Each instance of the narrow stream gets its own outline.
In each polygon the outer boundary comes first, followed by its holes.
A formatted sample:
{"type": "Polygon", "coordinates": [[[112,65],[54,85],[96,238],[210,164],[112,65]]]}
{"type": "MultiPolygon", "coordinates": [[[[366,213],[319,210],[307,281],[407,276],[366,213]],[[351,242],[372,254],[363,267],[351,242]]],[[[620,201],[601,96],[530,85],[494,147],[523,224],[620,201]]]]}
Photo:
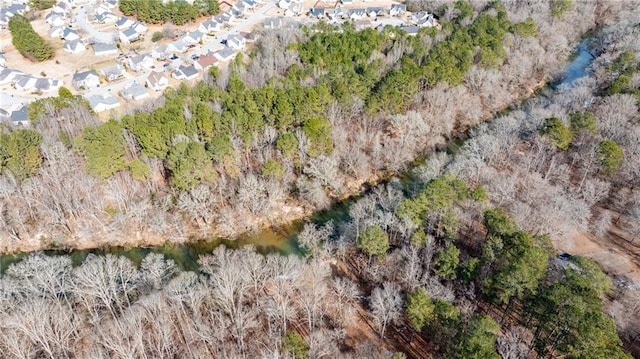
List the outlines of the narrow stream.
{"type": "MultiPolygon", "coordinates": [[[[253,234],[243,235],[234,240],[221,238],[197,240],[186,243],[166,243],[162,246],[144,247],[108,247],[91,250],[75,250],[71,251],[55,250],[44,251],[48,255],[70,255],[75,266],[79,264],[91,253],[98,255],[110,254],[126,256],[138,266],[148,253],[161,253],[166,257],[175,261],[176,265],[183,270],[197,270],[198,266],[197,260],[198,256],[211,253],[216,247],[223,245],[229,248],[238,248],[253,245],[259,253],[266,254],[273,253],[301,255],[303,252],[298,245],[296,237],[303,227],[303,221],[294,221],[294,222],[276,229],[270,227],[253,234]]],[[[587,48],[589,37],[580,43],[575,56],[571,63],[567,66],[563,77],[557,82],[551,85],[551,89],[556,89],[563,85],[570,85],[579,78],[584,76],[593,59],[587,48]]],[[[318,212],[311,217],[312,221],[322,223],[332,220],[338,221],[347,220],[349,206],[360,196],[358,195],[335,204],[329,209],[318,212]]],[[[22,253],[13,255],[0,256],[0,274],[4,272],[11,264],[19,261],[29,253],[22,253]]],[[[399,179],[410,176],[411,167],[402,174],[398,174],[399,179]]],[[[462,146],[457,141],[450,146],[462,146]]],[[[422,161],[416,161],[417,166],[422,161]]]]}

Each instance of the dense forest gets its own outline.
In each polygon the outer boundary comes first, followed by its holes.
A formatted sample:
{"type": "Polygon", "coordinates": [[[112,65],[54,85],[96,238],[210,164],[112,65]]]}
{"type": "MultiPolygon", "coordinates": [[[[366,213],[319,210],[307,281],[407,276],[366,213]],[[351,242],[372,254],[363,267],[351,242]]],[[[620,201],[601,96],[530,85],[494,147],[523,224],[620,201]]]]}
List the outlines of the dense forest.
{"type": "Polygon", "coordinates": [[[10,18],[8,26],[11,33],[12,43],[22,56],[32,61],[43,61],[51,58],[54,54],[53,48],[34,30],[28,19],[21,15],[17,15],[10,18]]]}
{"type": "Polygon", "coordinates": [[[428,154],[405,175],[374,187],[349,206],[345,220],[307,223],[298,237],[304,256],[258,255],[251,247],[233,251],[222,247],[198,260],[199,271],[188,271],[155,253],[135,262],[124,257],[91,255],[79,264],[64,256],[32,255],[8,268],[0,279],[0,348],[11,357],[429,358],[525,358],[529,357],[628,358],[639,353],[640,288],[617,276],[614,281],[590,258],[557,252],[575,238],[614,243],[617,251],[637,252],[640,233],[640,130],[639,122],[640,52],[638,3],[548,1],[544,2],[460,3],[418,2],[410,6],[437,12],[443,27],[411,37],[394,28],[356,32],[348,26],[341,32],[327,25],[265,32],[248,58],[238,58],[228,71],[213,71],[200,85],[168,91],[162,103],[151,103],[119,119],[100,122],[78,98],[66,95],[32,104],[33,129],[7,129],[0,139],[3,248],[25,250],[161,240],[179,241],[213,233],[237,233],[318,210],[372,182],[401,170],[421,154],[428,154]],[[557,77],[586,32],[592,31],[588,47],[595,58],[587,76],[520,103],[542,84],[557,77]],[[464,142],[452,141],[465,129],[470,129],[464,142]]]}
{"type": "Polygon", "coordinates": [[[160,0],[147,0],[143,1],[137,0],[119,0],[118,5],[123,14],[130,16],[135,16],[138,20],[153,24],[170,23],[177,25],[183,25],[203,15],[215,15],[219,10],[219,5],[217,0],[195,0],[190,3],[186,1],[174,0],[168,2],[160,0]]]}

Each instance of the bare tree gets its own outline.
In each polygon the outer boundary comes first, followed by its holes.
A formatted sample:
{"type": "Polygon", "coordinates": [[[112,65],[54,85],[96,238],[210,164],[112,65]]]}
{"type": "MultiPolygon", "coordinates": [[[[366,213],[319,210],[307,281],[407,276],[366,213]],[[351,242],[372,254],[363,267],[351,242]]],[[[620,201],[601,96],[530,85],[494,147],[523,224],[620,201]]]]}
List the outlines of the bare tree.
{"type": "Polygon", "coordinates": [[[374,322],[382,337],[384,338],[387,325],[391,323],[397,324],[401,318],[403,301],[401,296],[399,287],[395,283],[389,282],[385,282],[381,287],[377,287],[372,291],[370,299],[370,307],[374,322]]]}

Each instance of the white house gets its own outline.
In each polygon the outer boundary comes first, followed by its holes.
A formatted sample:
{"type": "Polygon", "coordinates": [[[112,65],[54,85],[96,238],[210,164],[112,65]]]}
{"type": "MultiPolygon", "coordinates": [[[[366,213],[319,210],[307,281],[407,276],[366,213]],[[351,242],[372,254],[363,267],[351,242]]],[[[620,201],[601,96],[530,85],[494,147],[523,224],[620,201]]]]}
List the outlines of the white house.
{"type": "Polygon", "coordinates": [[[163,91],[168,85],[168,79],[163,72],[151,72],[149,76],[147,77],[146,82],[149,87],[156,91],[163,91]]]}
{"type": "Polygon", "coordinates": [[[62,26],[58,26],[50,29],[49,34],[50,37],[55,38],[61,38],[64,30],[65,28],[62,26]]]}
{"type": "Polygon", "coordinates": [[[144,34],[148,30],[147,26],[144,23],[137,21],[131,25],[131,28],[135,30],[138,34],[144,34]]]}
{"type": "Polygon", "coordinates": [[[145,87],[139,84],[134,83],[121,91],[121,96],[125,99],[132,101],[138,101],[143,99],[149,97],[149,93],[145,87]]]}
{"type": "Polygon", "coordinates": [[[97,23],[106,24],[115,23],[118,19],[117,15],[111,12],[104,12],[96,15],[96,21],[97,23]]]}
{"type": "Polygon", "coordinates": [[[163,60],[171,56],[171,52],[174,50],[172,46],[165,44],[156,44],[153,48],[151,54],[153,58],[163,60]]]}
{"type": "Polygon", "coordinates": [[[48,24],[53,27],[56,26],[63,26],[65,23],[64,15],[59,13],[54,12],[50,12],[45,18],[45,22],[48,24]]]}
{"type": "Polygon", "coordinates": [[[128,64],[129,68],[135,71],[143,71],[150,70],[154,64],[153,57],[148,53],[131,56],[128,60],[128,64]]]}
{"type": "Polygon", "coordinates": [[[1,70],[0,71],[0,85],[6,84],[12,82],[15,77],[19,75],[24,75],[24,73],[18,70],[14,69],[5,68],[1,70]]]}
{"type": "Polygon", "coordinates": [[[100,85],[100,78],[98,74],[95,70],[91,70],[83,72],[74,74],[72,81],[74,86],[79,89],[83,88],[87,89],[97,87],[100,85]]]}
{"type": "Polygon", "coordinates": [[[277,5],[279,8],[284,9],[288,9],[291,4],[291,1],[289,0],[280,0],[277,5]]]}
{"type": "Polygon", "coordinates": [[[51,9],[51,12],[54,12],[64,14],[69,14],[71,10],[71,6],[67,3],[62,1],[58,3],[51,9]]]}
{"type": "Polygon", "coordinates": [[[121,105],[118,100],[115,96],[107,95],[94,95],[87,97],[87,99],[94,112],[101,112],[117,108],[121,105]]]}
{"type": "Polygon", "coordinates": [[[121,16],[116,22],[115,27],[120,30],[126,29],[130,27],[134,24],[134,21],[131,19],[127,17],[121,16]]]}
{"type": "Polygon", "coordinates": [[[420,27],[433,27],[437,25],[437,22],[432,14],[430,14],[424,11],[414,13],[411,18],[412,20],[415,24],[416,25],[420,27]]]}
{"type": "Polygon", "coordinates": [[[127,29],[119,32],[119,38],[122,43],[127,44],[136,41],[140,39],[140,34],[136,32],[133,28],[129,28],[127,29]]]}
{"type": "Polygon", "coordinates": [[[348,18],[354,21],[355,21],[363,19],[367,15],[365,9],[357,8],[359,9],[352,9],[347,12],[348,18]]]}
{"type": "Polygon", "coordinates": [[[71,41],[80,39],[80,37],[77,32],[77,31],[68,27],[64,27],[66,28],[63,28],[61,37],[65,40],[71,41]]]}
{"type": "Polygon", "coordinates": [[[225,48],[219,50],[214,53],[214,56],[220,61],[227,61],[233,59],[236,55],[235,51],[232,48],[228,47],[223,47],[225,48]]]}
{"type": "Polygon", "coordinates": [[[311,8],[309,14],[310,17],[314,18],[321,19],[325,17],[325,9],[323,8],[311,8]]]}
{"type": "Polygon", "coordinates": [[[25,91],[25,92],[30,91],[35,89],[35,84],[36,86],[37,79],[29,75],[24,74],[20,74],[15,76],[13,80],[11,81],[14,87],[18,90],[25,91]]]}
{"type": "Polygon", "coordinates": [[[214,32],[219,30],[221,28],[221,24],[216,21],[212,19],[208,19],[200,24],[198,28],[199,32],[210,34],[214,32]]]}
{"type": "Polygon", "coordinates": [[[63,47],[64,51],[74,54],[78,54],[83,52],[87,50],[84,44],[78,39],[74,40],[65,40],[64,43],[63,47]]]}
{"type": "Polygon", "coordinates": [[[277,29],[281,28],[283,24],[282,19],[283,18],[277,17],[270,17],[265,19],[263,25],[265,29],[277,29]]]}
{"type": "Polygon", "coordinates": [[[392,4],[390,9],[389,14],[391,16],[400,16],[406,13],[407,8],[405,4],[392,4]]]}
{"type": "Polygon", "coordinates": [[[109,82],[114,81],[124,76],[126,72],[123,66],[119,64],[115,64],[102,68],[101,70],[102,74],[106,77],[109,82]]]}
{"type": "Polygon", "coordinates": [[[108,7],[110,8],[114,8],[117,7],[118,3],[118,0],[104,0],[104,4],[108,7]]]}
{"type": "Polygon", "coordinates": [[[385,14],[384,9],[381,7],[369,7],[365,9],[366,14],[371,18],[375,19],[379,16],[384,16],[385,14]]]}
{"type": "Polygon", "coordinates": [[[232,35],[231,35],[227,38],[226,45],[230,47],[237,50],[240,50],[244,48],[246,44],[246,40],[243,36],[236,34],[232,35]]]}
{"type": "Polygon", "coordinates": [[[177,70],[172,73],[172,77],[173,77],[179,80],[190,80],[194,79],[200,75],[193,65],[189,65],[191,66],[180,66],[177,70]]]}
{"type": "Polygon", "coordinates": [[[285,16],[289,17],[301,15],[303,12],[303,8],[302,4],[298,3],[292,3],[285,12],[285,16]]]}
{"type": "Polygon", "coordinates": [[[97,56],[102,56],[115,55],[118,53],[118,49],[116,45],[115,44],[95,43],[93,46],[94,54],[97,56]]]}
{"type": "Polygon", "coordinates": [[[182,53],[186,52],[188,49],[188,45],[184,39],[182,38],[171,43],[171,47],[172,47],[174,51],[182,53]]]}
{"type": "Polygon", "coordinates": [[[0,53],[0,67],[6,67],[6,59],[4,53],[0,53]]]}
{"type": "Polygon", "coordinates": [[[186,42],[190,44],[194,44],[199,43],[199,42],[204,40],[204,33],[198,30],[197,30],[186,33],[183,37],[183,38],[186,42]]]}

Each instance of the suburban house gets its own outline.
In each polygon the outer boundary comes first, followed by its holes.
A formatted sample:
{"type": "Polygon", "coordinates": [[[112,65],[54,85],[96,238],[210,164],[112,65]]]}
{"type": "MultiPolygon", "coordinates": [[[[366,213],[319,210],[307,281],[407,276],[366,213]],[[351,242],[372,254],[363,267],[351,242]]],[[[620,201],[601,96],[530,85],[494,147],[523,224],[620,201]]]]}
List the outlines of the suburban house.
{"type": "Polygon", "coordinates": [[[408,26],[401,26],[400,29],[406,32],[408,35],[413,36],[417,35],[419,31],[420,28],[418,26],[414,25],[410,25],[408,26]]]}
{"type": "Polygon", "coordinates": [[[156,91],[163,91],[168,85],[168,79],[163,72],[151,72],[149,76],[148,76],[146,80],[146,84],[151,88],[156,91]]]}
{"type": "Polygon", "coordinates": [[[265,19],[263,25],[265,29],[278,29],[282,27],[283,23],[282,18],[278,17],[270,17],[265,19]]]}
{"type": "Polygon", "coordinates": [[[6,67],[6,59],[4,53],[0,53],[0,67],[6,67]]]}
{"type": "Polygon", "coordinates": [[[287,16],[289,17],[301,15],[303,12],[303,7],[301,3],[293,3],[295,4],[291,4],[285,12],[285,16],[287,16]]]}
{"type": "Polygon", "coordinates": [[[121,16],[116,22],[115,27],[120,30],[126,29],[130,27],[134,24],[134,21],[131,19],[127,17],[121,16]]]}
{"type": "Polygon", "coordinates": [[[0,29],[4,29],[7,28],[11,15],[8,14],[5,10],[6,9],[0,9],[0,29]]]}
{"type": "Polygon", "coordinates": [[[392,4],[390,9],[389,14],[391,16],[400,16],[407,12],[407,8],[405,4],[392,4]]]}
{"type": "Polygon", "coordinates": [[[65,23],[64,15],[59,13],[54,12],[50,12],[45,18],[45,22],[51,26],[63,26],[65,23]]]}
{"type": "Polygon", "coordinates": [[[219,50],[214,53],[214,55],[218,60],[223,61],[227,61],[233,59],[236,55],[236,54],[232,48],[228,47],[224,47],[224,48],[219,50]]]}
{"type": "Polygon", "coordinates": [[[86,98],[94,112],[101,112],[117,108],[121,105],[118,100],[115,96],[107,95],[93,95],[86,98]]]}
{"type": "Polygon", "coordinates": [[[292,2],[289,0],[280,0],[277,5],[280,8],[284,9],[288,9],[292,2]]]}
{"type": "Polygon", "coordinates": [[[227,24],[230,22],[231,18],[225,13],[215,16],[214,17],[214,21],[215,21],[222,25],[227,24]]]}
{"type": "Polygon", "coordinates": [[[385,14],[385,12],[383,8],[381,7],[369,7],[365,9],[366,14],[371,18],[375,18],[374,19],[380,16],[384,16],[385,14]]]}
{"type": "Polygon", "coordinates": [[[220,30],[221,26],[222,25],[213,19],[210,19],[203,22],[199,25],[198,29],[200,32],[210,34],[216,31],[220,30]]]}
{"type": "Polygon", "coordinates": [[[419,11],[421,12],[414,13],[411,18],[412,20],[415,24],[416,25],[420,27],[433,27],[437,25],[437,22],[432,14],[430,14],[424,11],[419,11]]]}
{"type": "Polygon", "coordinates": [[[121,96],[125,99],[133,101],[137,101],[149,97],[149,93],[146,88],[142,85],[134,83],[121,91],[121,96]]]}
{"type": "Polygon", "coordinates": [[[77,32],[77,31],[68,27],[64,27],[62,31],[62,36],[61,34],[62,39],[70,41],[80,39],[80,37],[77,32]]]}
{"type": "Polygon", "coordinates": [[[150,70],[154,64],[153,57],[148,52],[144,54],[140,54],[129,58],[128,63],[129,68],[135,71],[141,71],[150,70]]]}
{"type": "Polygon", "coordinates": [[[183,40],[189,44],[196,44],[200,42],[200,41],[204,39],[204,33],[198,30],[195,31],[189,32],[187,32],[182,38],[183,40]]]}
{"type": "Polygon", "coordinates": [[[46,78],[38,78],[36,81],[35,90],[39,92],[48,92],[57,91],[61,86],[62,88],[63,83],[61,80],[46,78]]]}
{"type": "Polygon", "coordinates": [[[52,27],[49,32],[49,36],[53,38],[62,38],[63,30],[64,32],[65,27],[61,26],[55,26],[57,27],[52,27]]]}
{"type": "Polygon", "coordinates": [[[18,75],[24,75],[24,73],[18,70],[14,69],[5,68],[1,70],[0,71],[0,85],[9,83],[18,75]]]}
{"type": "Polygon", "coordinates": [[[96,17],[96,22],[101,24],[105,24],[114,23],[118,20],[118,18],[114,13],[110,12],[102,12],[104,13],[97,14],[96,17]]]}
{"type": "Polygon", "coordinates": [[[246,9],[252,9],[258,4],[255,1],[251,0],[242,0],[242,3],[246,9]]]}
{"type": "Polygon", "coordinates": [[[88,71],[82,72],[74,74],[72,81],[74,86],[78,89],[82,88],[87,89],[100,86],[100,78],[98,74],[95,70],[90,70],[88,71]]]}
{"type": "Polygon", "coordinates": [[[93,46],[94,54],[97,56],[115,55],[118,53],[118,49],[116,45],[115,44],[95,43],[93,46]]]}
{"type": "Polygon", "coordinates": [[[371,20],[365,19],[361,19],[363,20],[358,20],[354,22],[354,28],[356,31],[360,31],[372,27],[372,23],[371,20]]]}
{"type": "Polygon", "coordinates": [[[133,28],[129,28],[127,29],[119,32],[119,38],[122,43],[127,44],[136,41],[140,39],[140,34],[133,29],[133,28]]]}
{"type": "Polygon", "coordinates": [[[86,48],[84,44],[78,39],[74,40],[65,40],[64,43],[63,47],[64,51],[74,54],[77,54],[86,51],[86,48]]]}
{"type": "Polygon", "coordinates": [[[62,1],[58,3],[53,7],[52,6],[51,12],[59,13],[64,14],[66,15],[70,13],[71,9],[71,6],[67,3],[62,1]]]}
{"type": "Polygon", "coordinates": [[[325,17],[325,9],[323,8],[311,8],[310,11],[309,15],[314,18],[321,19],[325,17]]]}
{"type": "Polygon", "coordinates": [[[119,64],[113,64],[115,65],[108,66],[101,69],[102,74],[103,74],[109,82],[117,80],[125,75],[126,72],[123,66],[119,64]]]}
{"type": "Polygon", "coordinates": [[[171,56],[171,54],[173,50],[172,46],[165,44],[156,44],[153,48],[151,54],[153,58],[163,60],[171,56]]]}
{"type": "Polygon", "coordinates": [[[349,10],[346,14],[347,14],[348,18],[354,21],[360,20],[364,18],[367,14],[365,9],[357,8],[359,9],[353,9],[349,10]]]}
{"type": "Polygon", "coordinates": [[[181,38],[171,43],[171,47],[174,49],[172,50],[178,52],[182,53],[186,52],[188,49],[188,45],[185,40],[181,38]]]}
{"type": "Polygon", "coordinates": [[[110,8],[114,8],[117,7],[118,3],[118,0],[104,0],[104,4],[108,7],[110,8]]]}
{"type": "Polygon", "coordinates": [[[243,16],[245,14],[246,10],[246,8],[243,2],[236,2],[232,7],[230,10],[230,12],[235,18],[239,18],[243,16]]]}
{"type": "Polygon", "coordinates": [[[353,0],[341,0],[341,3],[344,5],[348,5],[353,4],[353,0]]]}
{"type": "Polygon", "coordinates": [[[5,8],[6,13],[11,17],[17,15],[22,15],[28,10],[27,5],[24,4],[14,3],[9,6],[5,8]]]}
{"type": "Polygon", "coordinates": [[[10,115],[10,119],[13,123],[15,125],[21,125],[25,126],[29,124],[28,116],[27,111],[27,106],[23,106],[18,109],[19,110],[12,111],[10,115]]]}
{"type": "Polygon", "coordinates": [[[144,34],[148,30],[147,26],[144,23],[137,21],[133,23],[130,28],[134,29],[138,34],[144,34]]]}
{"type": "Polygon", "coordinates": [[[24,74],[20,74],[15,76],[13,80],[11,81],[13,85],[17,90],[25,91],[30,91],[34,89],[36,84],[37,79],[31,76],[31,75],[24,74]]]}
{"type": "Polygon", "coordinates": [[[177,70],[172,73],[172,77],[179,80],[190,80],[194,79],[199,76],[199,72],[195,69],[194,65],[189,65],[191,66],[180,66],[177,70]]]}
{"type": "Polygon", "coordinates": [[[198,60],[194,62],[194,66],[197,70],[201,71],[205,71],[209,69],[212,66],[216,64],[219,60],[213,55],[203,55],[198,58],[198,60]]]}
{"type": "Polygon", "coordinates": [[[231,35],[227,38],[226,42],[227,46],[237,50],[240,50],[244,48],[246,44],[246,40],[243,36],[235,34],[236,35],[231,35]]]}

